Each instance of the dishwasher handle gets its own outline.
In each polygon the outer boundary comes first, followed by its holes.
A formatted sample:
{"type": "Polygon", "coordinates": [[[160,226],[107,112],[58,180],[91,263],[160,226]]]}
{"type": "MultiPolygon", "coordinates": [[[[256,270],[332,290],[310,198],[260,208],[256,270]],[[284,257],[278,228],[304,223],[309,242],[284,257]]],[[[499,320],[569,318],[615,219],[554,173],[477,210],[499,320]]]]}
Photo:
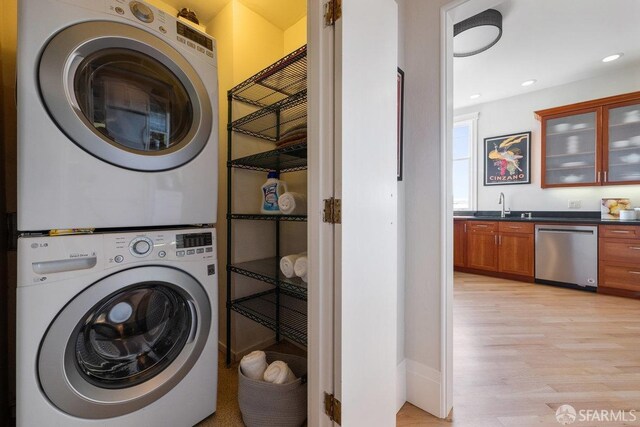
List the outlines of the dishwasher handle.
{"type": "Polygon", "coordinates": [[[573,234],[577,233],[593,235],[594,234],[594,230],[571,230],[556,228],[540,228],[536,231],[543,233],[541,232],[548,233],[573,234]]]}

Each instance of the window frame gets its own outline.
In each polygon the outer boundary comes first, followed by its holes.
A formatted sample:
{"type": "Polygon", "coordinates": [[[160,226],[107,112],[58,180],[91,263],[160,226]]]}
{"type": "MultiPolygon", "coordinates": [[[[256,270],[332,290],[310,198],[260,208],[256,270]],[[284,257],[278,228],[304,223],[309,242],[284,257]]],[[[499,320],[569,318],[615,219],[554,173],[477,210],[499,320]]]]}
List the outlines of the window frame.
{"type": "MultiPolygon", "coordinates": [[[[470,164],[469,177],[469,207],[465,209],[459,209],[454,206],[452,210],[459,211],[477,211],[478,193],[478,127],[479,111],[466,114],[454,116],[452,129],[459,125],[467,124],[470,129],[470,135],[469,160],[470,164]]],[[[462,160],[467,157],[457,158],[458,159],[452,157],[452,165],[455,160],[462,160]]],[[[451,202],[453,206],[453,196],[451,202]]]]}

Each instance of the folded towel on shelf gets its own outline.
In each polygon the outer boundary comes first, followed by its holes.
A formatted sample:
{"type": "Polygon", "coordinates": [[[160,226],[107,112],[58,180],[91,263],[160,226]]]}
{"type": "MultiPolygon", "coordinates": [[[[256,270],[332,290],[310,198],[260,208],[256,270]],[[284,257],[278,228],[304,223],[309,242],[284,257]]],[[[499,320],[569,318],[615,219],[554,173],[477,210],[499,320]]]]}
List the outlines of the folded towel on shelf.
{"type": "Polygon", "coordinates": [[[305,254],[304,256],[300,256],[295,262],[294,267],[294,271],[296,275],[296,276],[301,277],[307,276],[308,268],[308,262],[307,257],[305,254]]]}
{"type": "Polygon", "coordinates": [[[294,267],[296,260],[304,254],[293,254],[282,257],[280,261],[280,268],[282,272],[287,278],[291,278],[295,276],[295,272],[294,267]]]}
{"type": "Polygon", "coordinates": [[[278,199],[278,205],[282,214],[289,215],[298,215],[305,214],[306,210],[307,200],[306,195],[298,193],[292,192],[284,192],[278,199]]]}
{"type": "Polygon", "coordinates": [[[296,380],[297,378],[285,362],[281,361],[274,361],[269,365],[264,373],[263,379],[267,382],[275,384],[287,384],[296,380]]]}
{"type": "Polygon", "coordinates": [[[293,126],[285,128],[283,130],[281,133],[281,138],[284,138],[296,133],[303,131],[305,134],[307,131],[307,124],[308,123],[304,122],[293,126]]]}
{"type": "Polygon", "coordinates": [[[262,351],[254,351],[243,357],[240,363],[241,370],[244,375],[249,378],[256,380],[263,380],[264,374],[268,366],[266,359],[266,354],[262,351]]]}

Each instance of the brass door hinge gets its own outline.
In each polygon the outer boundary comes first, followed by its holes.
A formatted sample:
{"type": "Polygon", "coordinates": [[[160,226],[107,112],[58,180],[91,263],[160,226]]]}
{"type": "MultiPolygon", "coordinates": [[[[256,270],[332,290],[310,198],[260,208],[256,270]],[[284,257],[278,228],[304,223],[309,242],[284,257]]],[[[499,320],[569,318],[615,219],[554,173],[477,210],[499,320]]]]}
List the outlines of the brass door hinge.
{"type": "Polygon", "coordinates": [[[341,425],[341,402],[335,398],[333,394],[329,394],[325,392],[324,397],[325,412],[331,420],[340,425],[341,425]]]}
{"type": "Polygon", "coordinates": [[[324,199],[323,221],[327,223],[337,224],[341,224],[341,200],[332,197],[328,199],[324,199]]]}
{"type": "Polygon", "coordinates": [[[329,26],[333,26],[337,20],[341,17],[341,0],[331,0],[325,3],[324,15],[325,23],[325,27],[329,26]]]}

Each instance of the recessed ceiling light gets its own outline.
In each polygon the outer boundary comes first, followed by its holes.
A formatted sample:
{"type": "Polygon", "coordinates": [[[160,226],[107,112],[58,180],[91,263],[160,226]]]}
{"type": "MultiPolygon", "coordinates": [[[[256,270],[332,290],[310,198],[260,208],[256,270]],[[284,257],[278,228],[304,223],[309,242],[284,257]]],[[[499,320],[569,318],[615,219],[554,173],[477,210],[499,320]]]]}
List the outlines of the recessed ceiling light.
{"type": "Polygon", "coordinates": [[[534,79],[530,79],[532,80],[528,80],[521,83],[521,86],[525,86],[524,87],[532,85],[538,81],[534,79]]]}
{"type": "Polygon", "coordinates": [[[602,62],[609,62],[614,61],[620,58],[625,54],[622,53],[618,53],[606,57],[602,59],[602,62]]]}
{"type": "Polygon", "coordinates": [[[470,96],[470,99],[477,99],[482,95],[478,93],[479,94],[474,94],[470,96]]]}

